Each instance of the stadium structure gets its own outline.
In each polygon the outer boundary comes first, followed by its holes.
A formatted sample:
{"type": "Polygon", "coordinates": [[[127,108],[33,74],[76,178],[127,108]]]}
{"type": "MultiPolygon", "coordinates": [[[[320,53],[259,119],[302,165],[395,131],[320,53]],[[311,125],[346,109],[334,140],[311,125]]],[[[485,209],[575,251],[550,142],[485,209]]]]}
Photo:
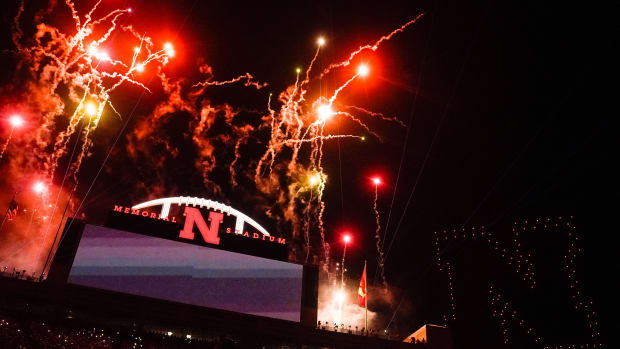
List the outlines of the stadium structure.
{"type": "Polygon", "coordinates": [[[448,329],[429,325],[404,338],[370,332],[364,329],[328,328],[318,325],[317,314],[319,271],[316,266],[288,262],[287,239],[269,232],[257,222],[240,211],[215,201],[191,197],[174,197],[154,200],[131,206],[114,205],[104,225],[98,226],[76,219],[67,220],[46,277],[36,280],[5,272],[0,279],[0,346],[8,348],[139,348],[156,347],[179,348],[408,348],[451,349],[448,329]]]}

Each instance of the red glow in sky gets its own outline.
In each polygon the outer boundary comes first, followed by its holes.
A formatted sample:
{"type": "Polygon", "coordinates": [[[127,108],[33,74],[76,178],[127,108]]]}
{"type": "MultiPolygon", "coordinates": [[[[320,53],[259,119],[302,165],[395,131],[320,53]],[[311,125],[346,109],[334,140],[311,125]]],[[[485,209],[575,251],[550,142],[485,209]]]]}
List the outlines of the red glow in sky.
{"type": "Polygon", "coordinates": [[[47,188],[45,184],[41,181],[36,181],[32,188],[35,193],[40,194],[45,191],[46,191],[47,188]]]}
{"type": "Polygon", "coordinates": [[[13,128],[17,128],[21,127],[24,123],[24,121],[22,117],[18,115],[14,115],[9,118],[9,122],[13,128]]]}
{"type": "Polygon", "coordinates": [[[357,73],[357,74],[361,76],[361,77],[365,77],[369,75],[370,70],[369,66],[366,64],[361,64],[358,66],[357,73]]]}

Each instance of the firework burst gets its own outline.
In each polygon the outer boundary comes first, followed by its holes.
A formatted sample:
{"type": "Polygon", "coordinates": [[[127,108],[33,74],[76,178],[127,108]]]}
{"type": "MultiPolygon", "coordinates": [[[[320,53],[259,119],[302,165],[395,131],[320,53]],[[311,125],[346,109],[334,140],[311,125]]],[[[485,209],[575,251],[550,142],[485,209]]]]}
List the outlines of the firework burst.
{"type": "Polygon", "coordinates": [[[381,278],[384,289],[387,290],[387,283],[385,275],[384,262],[384,255],[383,250],[381,246],[381,237],[380,232],[381,228],[380,221],[380,216],[377,204],[378,204],[378,187],[381,183],[381,179],[378,177],[373,177],[372,181],[375,187],[374,193],[373,208],[374,213],[375,217],[376,226],[375,235],[376,245],[378,256],[378,265],[381,278]]]}

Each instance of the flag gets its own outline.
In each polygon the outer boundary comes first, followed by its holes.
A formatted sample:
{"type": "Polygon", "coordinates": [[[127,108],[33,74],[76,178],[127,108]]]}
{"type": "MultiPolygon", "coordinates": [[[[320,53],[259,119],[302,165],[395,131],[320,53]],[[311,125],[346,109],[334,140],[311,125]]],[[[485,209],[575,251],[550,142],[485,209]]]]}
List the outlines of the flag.
{"type": "Polygon", "coordinates": [[[13,198],[9,204],[9,206],[7,212],[7,216],[8,220],[11,220],[15,218],[18,212],[18,204],[13,198]]]}
{"type": "Polygon", "coordinates": [[[367,298],[366,277],[366,265],[365,265],[361,279],[358,291],[358,297],[359,305],[362,306],[366,306],[367,302],[367,298]]]}

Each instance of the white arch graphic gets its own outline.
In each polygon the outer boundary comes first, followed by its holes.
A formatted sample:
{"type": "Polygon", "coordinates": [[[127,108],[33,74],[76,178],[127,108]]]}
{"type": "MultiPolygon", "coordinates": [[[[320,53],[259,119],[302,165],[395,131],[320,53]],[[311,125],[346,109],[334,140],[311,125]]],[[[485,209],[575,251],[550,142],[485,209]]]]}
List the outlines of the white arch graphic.
{"type": "Polygon", "coordinates": [[[251,218],[239,211],[222,203],[202,198],[194,197],[181,197],[171,197],[152,200],[134,205],[132,209],[139,209],[162,205],[160,213],[161,218],[165,218],[168,217],[171,205],[175,204],[181,206],[183,205],[197,207],[195,206],[204,207],[215,211],[219,211],[228,215],[236,216],[235,233],[242,234],[245,221],[266,236],[270,236],[266,229],[264,228],[251,218]]]}

